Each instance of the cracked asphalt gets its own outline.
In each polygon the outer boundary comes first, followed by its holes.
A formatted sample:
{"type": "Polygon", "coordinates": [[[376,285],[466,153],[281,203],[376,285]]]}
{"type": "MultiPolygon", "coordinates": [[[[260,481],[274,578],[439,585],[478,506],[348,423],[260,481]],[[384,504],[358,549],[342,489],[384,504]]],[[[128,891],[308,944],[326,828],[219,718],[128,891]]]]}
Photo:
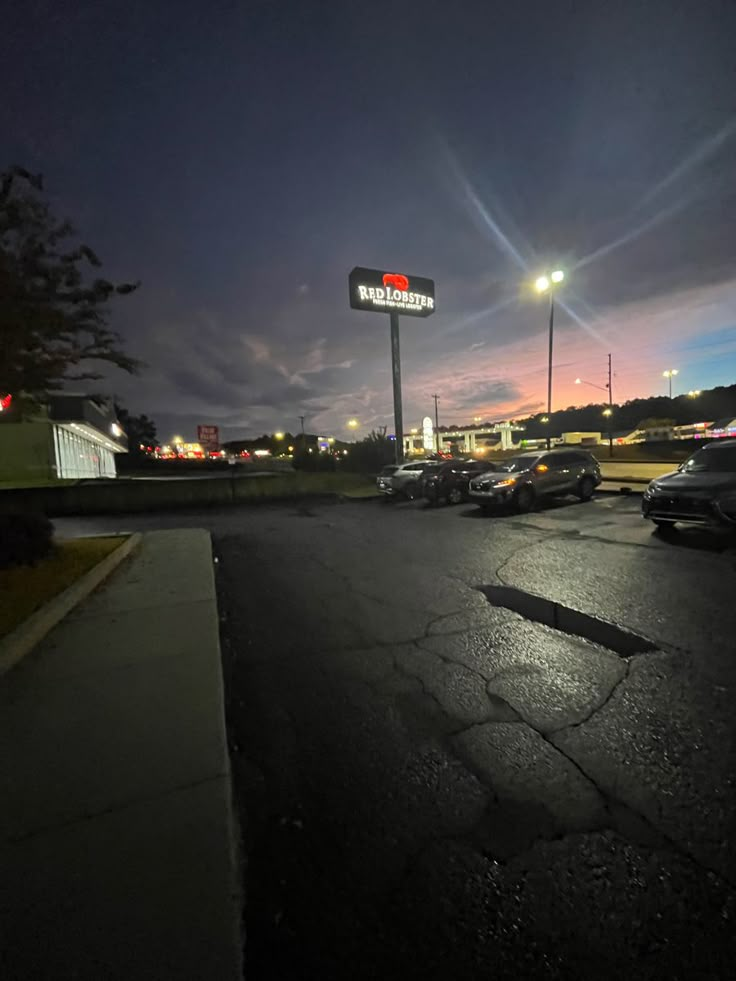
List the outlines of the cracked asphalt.
{"type": "MultiPolygon", "coordinates": [[[[637,498],[601,497],[586,505],[564,503],[524,517],[486,518],[470,506],[434,510],[372,501],[257,508],[224,513],[133,517],[124,527],[194,524],[212,528],[216,548],[228,719],[234,780],[244,837],[247,977],[252,981],[290,979],[668,978],[732,978],[736,956],[736,745],[735,542],[691,528],[662,536],[639,518],[637,498]],[[647,642],[648,652],[623,657],[603,645],[491,603],[479,587],[502,584],[614,624],[647,642]]],[[[93,519],[112,531],[119,519],[93,519]]]]}

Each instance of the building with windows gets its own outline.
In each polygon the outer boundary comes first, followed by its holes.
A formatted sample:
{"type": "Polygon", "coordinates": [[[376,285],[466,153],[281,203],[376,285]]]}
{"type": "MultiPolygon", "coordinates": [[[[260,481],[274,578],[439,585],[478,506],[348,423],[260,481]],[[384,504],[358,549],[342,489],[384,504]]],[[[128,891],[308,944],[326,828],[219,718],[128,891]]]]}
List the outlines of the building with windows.
{"type": "Polygon", "coordinates": [[[57,479],[73,479],[116,478],[115,454],[127,452],[127,438],[117,419],[112,402],[95,397],[72,395],[50,396],[46,406],[29,417],[20,418],[7,411],[0,419],[0,481],[28,481],[32,483],[42,483],[57,479]]]}

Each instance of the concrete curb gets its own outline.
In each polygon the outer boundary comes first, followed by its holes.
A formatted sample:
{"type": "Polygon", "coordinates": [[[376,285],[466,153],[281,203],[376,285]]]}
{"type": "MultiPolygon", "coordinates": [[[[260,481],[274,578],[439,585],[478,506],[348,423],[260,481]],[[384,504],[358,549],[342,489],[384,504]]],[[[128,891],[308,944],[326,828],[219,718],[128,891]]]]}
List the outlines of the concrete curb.
{"type": "Polygon", "coordinates": [[[129,536],[110,554],[61,593],[49,601],[12,632],[0,641],[0,677],[6,673],[35,647],[57,624],[98,586],[120,565],[122,561],[138,548],[142,540],[140,532],[129,536]]]}

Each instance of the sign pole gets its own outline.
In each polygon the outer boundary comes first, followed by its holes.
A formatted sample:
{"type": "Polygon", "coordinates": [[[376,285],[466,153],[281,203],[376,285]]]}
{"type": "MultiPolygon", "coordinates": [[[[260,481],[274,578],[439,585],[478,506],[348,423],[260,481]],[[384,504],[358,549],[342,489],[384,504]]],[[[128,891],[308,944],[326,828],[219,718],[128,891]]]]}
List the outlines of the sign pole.
{"type": "Polygon", "coordinates": [[[390,320],[393,388],[394,410],[395,445],[395,456],[396,464],[400,465],[403,461],[403,422],[400,353],[399,322],[399,314],[391,310],[390,320]]]}

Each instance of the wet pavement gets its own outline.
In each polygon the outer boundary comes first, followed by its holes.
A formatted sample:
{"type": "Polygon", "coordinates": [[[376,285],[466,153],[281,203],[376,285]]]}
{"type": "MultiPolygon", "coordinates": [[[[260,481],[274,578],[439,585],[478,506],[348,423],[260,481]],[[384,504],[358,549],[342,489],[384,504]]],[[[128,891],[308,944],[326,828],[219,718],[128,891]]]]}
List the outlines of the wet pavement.
{"type": "Polygon", "coordinates": [[[209,526],[214,535],[233,772],[245,838],[246,960],[248,979],[551,978],[731,978],[736,950],[736,806],[734,540],[694,529],[656,535],[638,515],[638,498],[602,496],[589,504],[556,505],[531,515],[485,518],[472,506],[438,509],[373,501],[228,510],[222,513],[58,521],[61,533],[184,525],[209,526]],[[502,604],[502,585],[523,598],[513,609],[502,604]],[[640,653],[625,656],[622,631],[640,653]]]}

